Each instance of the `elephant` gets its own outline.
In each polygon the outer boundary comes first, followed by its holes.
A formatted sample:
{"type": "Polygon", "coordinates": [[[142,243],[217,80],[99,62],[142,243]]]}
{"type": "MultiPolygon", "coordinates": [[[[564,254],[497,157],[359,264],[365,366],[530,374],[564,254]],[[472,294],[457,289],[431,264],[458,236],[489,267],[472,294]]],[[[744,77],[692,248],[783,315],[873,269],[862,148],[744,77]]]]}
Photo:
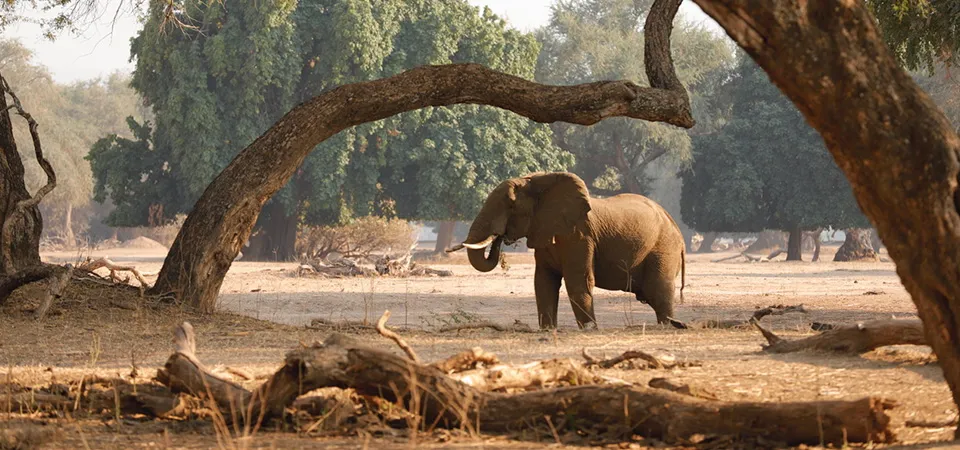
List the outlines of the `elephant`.
{"type": "Polygon", "coordinates": [[[594,287],[634,293],[638,301],[649,304],[655,311],[658,323],[668,323],[674,312],[675,280],[679,272],[681,279],[680,297],[682,302],[685,282],[685,244],[679,226],[662,206],[642,195],[622,194],[606,198],[591,198],[583,180],[571,172],[532,173],[503,181],[488,196],[472,224],[464,242],[446,250],[451,252],[466,248],[471,266],[482,272],[489,272],[499,264],[502,244],[509,245],[523,237],[527,238],[527,246],[534,249],[535,264],[534,285],[540,329],[556,328],[561,280],[565,281],[567,293],[579,328],[597,328],[592,293],[594,287]]]}

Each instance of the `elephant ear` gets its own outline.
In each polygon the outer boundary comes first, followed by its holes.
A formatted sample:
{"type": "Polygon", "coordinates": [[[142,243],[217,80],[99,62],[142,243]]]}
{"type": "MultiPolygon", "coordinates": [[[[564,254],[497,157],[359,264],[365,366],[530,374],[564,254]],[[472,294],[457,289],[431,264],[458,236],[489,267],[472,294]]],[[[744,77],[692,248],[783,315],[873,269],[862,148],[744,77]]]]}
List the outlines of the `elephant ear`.
{"type": "Polygon", "coordinates": [[[533,215],[527,235],[527,245],[531,248],[542,248],[552,244],[554,236],[569,235],[577,229],[577,224],[582,224],[591,208],[589,201],[589,192],[584,182],[575,174],[562,172],[531,176],[527,187],[527,194],[536,199],[533,215]]]}

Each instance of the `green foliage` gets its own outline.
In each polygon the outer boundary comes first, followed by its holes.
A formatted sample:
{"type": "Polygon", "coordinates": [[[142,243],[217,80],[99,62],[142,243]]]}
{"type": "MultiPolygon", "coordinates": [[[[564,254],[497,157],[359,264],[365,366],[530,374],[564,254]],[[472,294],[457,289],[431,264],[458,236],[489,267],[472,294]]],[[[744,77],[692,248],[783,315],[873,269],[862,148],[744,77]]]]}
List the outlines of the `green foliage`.
{"type": "Polygon", "coordinates": [[[911,70],[925,70],[928,74],[932,74],[938,62],[952,66],[957,64],[960,50],[960,2],[953,0],[868,0],[867,3],[877,20],[884,39],[904,66],[911,70]]]}
{"type": "Polygon", "coordinates": [[[699,231],[738,232],[754,232],[766,229],[792,229],[798,226],[805,229],[830,226],[838,228],[870,226],[856,204],[849,184],[825,148],[821,137],[810,127],[792,104],[769,80],[766,74],[748,57],[742,55],[734,74],[715,74],[720,81],[718,95],[730,103],[725,122],[715,124],[713,130],[694,137],[694,164],[683,172],[681,212],[684,221],[699,231]]]}
{"type": "MultiPolygon", "coordinates": [[[[124,133],[126,127],[124,116],[139,115],[137,97],[128,84],[128,79],[117,74],[105,78],[64,85],[55,84],[47,70],[31,61],[32,53],[16,40],[0,40],[0,60],[2,64],[2,73],[23,103],[24,108],[36,119],[45,157],[50,161],[57,176],[57,186],[43,201],[40,206],[44,219],[46,232],[55,234],[63,231],[66,209],[72,209],[73,226],[85,227],[91,213],[86,207],[92,197],[94,189],[90,167],[84,159],[92,143],[104,133],[124,133]]],[[[15,137],[25,165],[25,180],[29,191],[34,192],[47,182],[47,176],[36,162],[32,142],[26,121],[14,115],[13,120],[15,137]]]]}
{"type": "MultiPolygon", "coordinates": [[[[560,0],[553,7],[549,24],[536,33],[543,45],[537,64],[537,81],[553,84],[575,84],[604,79],[627,79],[646,84],[643,56],[644,40],[641,28],[652,1],[618,0],[560,0]]],[[[559,146],[577,156],[575,171],[598,193],[610,194],[625,192],[648,194],[651,188],[650,168],[653,161],[663,158],[669,160],[674,167],[688,165],[691,159],[689,135],[684,130],[663,124],[625,119],[610,119],[589,127],[566,124],[554,124],[553,129],[559,146]]],[[[692,25],[679,17],[672,36],[673,54],[678,75],[685,86],[689,87],[696,111],[704,93],[698,86],[709,73],[729,63],[733,54],[722,38],[699,26],[692,25]]]]}
{"type": "MultiPolygon", "coordinates": [[[[505,22],[486,9],[482,13],[464,0],[422,1],[386,0],[321,0],[246,2],[225,7],[220,2],[186,0],[181,20],[190,25],[182,29],[164,28],[166,7],[162,1],[153,2],[143,30],[133,41],[132,52],[138,62],[132,85],[146,98],[156,115],[155,128],[149,142],[116,142],[96,157],[110,158],[129,149],[131,155],[142,155],[149,147],[151,154],[132,165],[104,164],[100,167],[117,173],[96,176],[107,196],[138,183],[142,173],[159,173],[162,164],[178,194],[164,197],[153,186],[135,190],[143,195],[124,203],[127,212],[116,214],[116,221],[144,223],[148,205],[162,204],[167,215],[189,210],[208,184],[232,158],[296,104],[342,84],[382,78],[419,65],[458,62],[475,62],[531,79],[540,47],[532,36],[507,29],[505,22]]],[[[414,219],[454,219],[471,217],[479,208],[487,191],[503,179],[534,171],[563,169],[573,164],[572,156],[552,145],[550,128],[490,107],[462,106],[450,108],[429,108],[346,130],[320,144],[306,159],[290,183],[271,201],[283,204],[286,217],[312,224],[334,224],[370,214],[394,215],[414,219]]]]}

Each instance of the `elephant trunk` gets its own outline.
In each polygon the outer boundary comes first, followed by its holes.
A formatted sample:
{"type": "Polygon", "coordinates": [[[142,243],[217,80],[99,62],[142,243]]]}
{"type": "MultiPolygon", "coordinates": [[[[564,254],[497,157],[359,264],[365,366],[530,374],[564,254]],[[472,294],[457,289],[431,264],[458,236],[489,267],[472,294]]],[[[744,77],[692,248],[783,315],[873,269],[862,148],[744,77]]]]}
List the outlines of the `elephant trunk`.
{"type": "Polygon", "coordinates": [[[488,272],[496,268],[500,261],[501,248],[501,244],[503,240],[503,236],[497,236],[490,247],[489,256],[485,256],[486,248],[472,249],[467,248],[468,257],[471,264],[476,270],[483,272],[488,272]]]}

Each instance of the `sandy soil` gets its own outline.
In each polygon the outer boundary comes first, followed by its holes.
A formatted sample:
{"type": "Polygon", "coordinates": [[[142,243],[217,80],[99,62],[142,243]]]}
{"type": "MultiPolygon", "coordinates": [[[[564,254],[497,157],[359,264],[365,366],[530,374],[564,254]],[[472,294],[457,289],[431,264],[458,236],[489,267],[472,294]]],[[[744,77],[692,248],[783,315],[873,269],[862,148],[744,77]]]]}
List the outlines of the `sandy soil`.
{"type": "MultiPolygon", "coordinates": [[[[632,348],[673,353],[677,358],[703,361],[703,367],[647,371],[609,370],[609,375],[640,382],[664,376],[709,390],[723,400],[780,401],[859,398],[871,394],[895,399],[900,406],[890,412],[901,444],[935,444],[951,437],[953,428],[905,428],[907,419],[944,420],[957,413],[938,365],[929,362],[929,348],[909,346],[886,348],[858,357],[805,353],[773,356],[759,352],[764,339],[754,330],[677,330],[656,325],[653,311],[625,293],[596,290],[595,299],[600,331],[578,332],[568,303],[561,301],[557,339],[547,334],[500,333],[488,330],[435,333],[440,325],[476,320],[536,325],[531,254],[508,254],[509,270],[478,274],[460,256],[430,266],[455,272],[451,278],[378,278],[332,279],[296,276],[296,264],[236,261],[226,278],[221,295],[221,309],[238,314],[219,314],[205,317],[157,309],[148,303],[112,308],[84,308],[84,302],[65,296],[54,315],[40,324],[28,319],[29,291],[0,313],[0,376],[24,383],[46,383],[52,375],[66,379],[97,371],[114,374],[130,370],[132,357],[141,368],[160,367],[171,352],[170,329],[184,319],[196,325],[200,343],[199,356],[209,365],[223,364],[264,375],[275,370],[286,351],[303,342],[323,339],[327,332],[305,327],[314,319],[375,321],[386,308],[392,311],[391,325],[410,328],[402,333],[426,361],[435,360],[478,344],[511,364],[552,357],[578,357],[584,346],[597,356],[611,356],[632,348]]],[[[849,323],[860,320],[915,316],[915,308],[896,275],[892,263],[829,263],[835,248],[826,247],[822,262],[710,262],[730,254],[688,255],[685,302],[676,309],[681,320],[747,318],[755,308],[776,304],[804,304],[810,313],[768,317],[763,322],[786,337],[809,334],[809,322],[849,323]]],[[[216,446],[212,431],[155,425],[121,434],[83,425],[92,448],[124,448],[148,443],[196,448],[216,446]],[[157,433],[170,428],[163,440],[157,433]]],[[[256,446],[302,447],[329,446],[363,447],[364,439],[306,439],[283,433],[264,433],[253,439],[256,446]]],[[[148,249],[112,249],[93,254],[136,264],[152,282],[164,256],[148,249]]],[[[526,447],[542,445],[489,438],[458,441],[458,446],[526,447]]],[[[64,427],[59,445],[80,444],[77,426],[64,427]]],[[[357,337],[395,352],[392,344],[367,331],[357,337]]],[[[76,261],[77,253],[45,254],[49,261],[76,261]]],[[[373,441],[378,448],[404,442],[381,437],[373,441]]]]}

